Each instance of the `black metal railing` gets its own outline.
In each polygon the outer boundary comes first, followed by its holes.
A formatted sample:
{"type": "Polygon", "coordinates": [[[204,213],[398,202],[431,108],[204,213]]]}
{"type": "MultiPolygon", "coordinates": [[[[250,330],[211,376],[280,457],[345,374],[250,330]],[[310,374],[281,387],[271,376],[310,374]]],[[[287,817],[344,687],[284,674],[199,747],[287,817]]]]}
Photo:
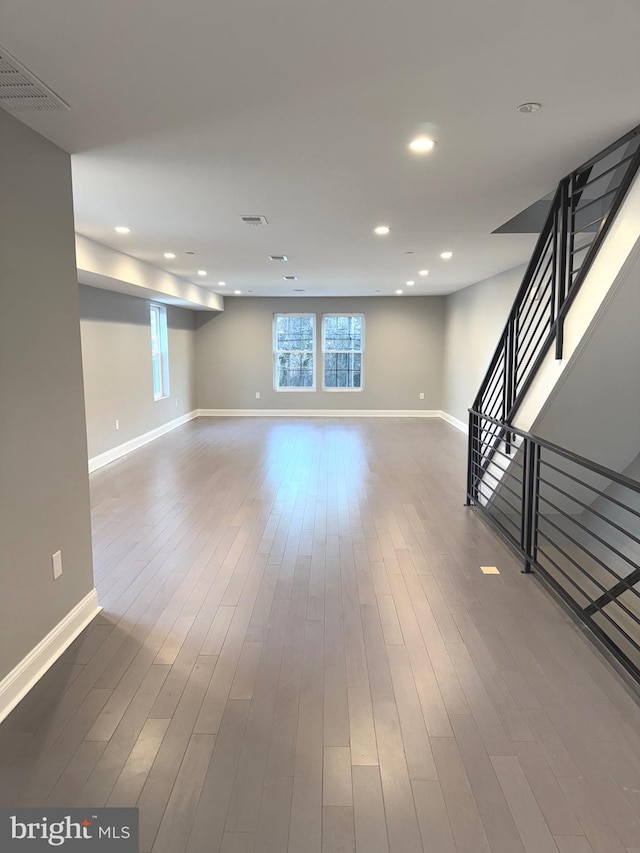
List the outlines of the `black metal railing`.
{"type": "Polygon", "coordinates": [[[588,625],[625,669],[640,683],[640,483],[478,411],[470,410],[467,503],[474,505],[522,556],[525,570],[539,572],[583,622],[588,625]]]}
{"type": "Polygon", "coordinates": [[[493,358],[473,405],[474,409],[502,422],[511,421],[543,359],[555,343],[555,358],[562,358],[564,319],[640,166],[640,126],[573,172],[560,182],[544,225],[493,358]]]}

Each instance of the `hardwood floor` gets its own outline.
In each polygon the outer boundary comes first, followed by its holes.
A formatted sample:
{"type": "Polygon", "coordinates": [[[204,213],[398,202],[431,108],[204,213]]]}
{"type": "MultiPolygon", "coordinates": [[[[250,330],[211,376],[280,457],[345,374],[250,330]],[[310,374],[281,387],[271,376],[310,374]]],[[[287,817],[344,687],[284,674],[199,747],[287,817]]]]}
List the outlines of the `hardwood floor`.
{"type": "Polygon", "coordinates": [[[636,853],[640,845],[640,708],[581,633],[475,514],[463,506],[466,438],[442,421],[409,419],[246,419],[198,419],[92,475],[95,572],[103,610],[0,728],[0,802],[4,805],[137,805],[139,809],[143,853],[463,853],[636,853]],[[500,575],[483,574],[480,566],[498,566],[500,575]]]}

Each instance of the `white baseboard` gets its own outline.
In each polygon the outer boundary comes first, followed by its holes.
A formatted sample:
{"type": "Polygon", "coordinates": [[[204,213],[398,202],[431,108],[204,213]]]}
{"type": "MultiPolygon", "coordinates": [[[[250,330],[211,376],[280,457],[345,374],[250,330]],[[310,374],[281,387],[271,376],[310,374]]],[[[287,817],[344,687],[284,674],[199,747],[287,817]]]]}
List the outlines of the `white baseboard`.
{"type": "Polygon", "coordinates": [[[468,424],[458,419],[444,411],[441,411],[439,414],[441,418],[459,430],[468,435],[468,424]]]}
{"type": "Polygon", "coordinates": [[[438,410],[363,410],[301,409],[197,409],[197,417],[399,417],[436,418],[442,416],[438,410]]]}
{"type": "Polygon", "coordinates": [[[101,610],[98,600],[97,592],[95,588],[81,600],[0,683],[0,723],[7,716],[90,622],[101,610]]]}
{"type": "Polygon", "coordinates": [[[154,440],[180,426],[198,416],[198,411],[195,410],[168,422],[157,428],[141,435],[88,460],[89,462],[89,474],[154,440]]]}

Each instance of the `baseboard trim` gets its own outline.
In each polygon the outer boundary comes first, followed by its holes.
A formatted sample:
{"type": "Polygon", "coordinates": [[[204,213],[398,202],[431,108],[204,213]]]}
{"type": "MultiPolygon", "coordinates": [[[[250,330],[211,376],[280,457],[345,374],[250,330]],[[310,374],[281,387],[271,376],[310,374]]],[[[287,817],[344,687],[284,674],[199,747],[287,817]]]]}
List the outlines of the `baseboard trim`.
{"type": "Polygon", "coordinates": [[[307,410],[297,409],[197,409],[197,417],[381,417],[436,418],[442,416],[439,410],[353,410],[311,409],[307,410]]]}
{"type": "Polygon", "coordinates": [[[109,450],[88,460],[89,474],[95,471],[173,430],[198,416],[198,410],[194,410],[190,412],[164,424],[157,428],[128,441],[109,450]]]}
{"type": "Polygon", "coordinates": [[[0,683],[0,724],[21,700],[100,611],[97,592],[95,588],[76,605],[0,683]]]}
{"type": "Polygon", "coordinates": [[[441,418],[462,432],[468,435],[468,424],[456,418],[445,411],[442,411],[439,413],[441,418]]]}

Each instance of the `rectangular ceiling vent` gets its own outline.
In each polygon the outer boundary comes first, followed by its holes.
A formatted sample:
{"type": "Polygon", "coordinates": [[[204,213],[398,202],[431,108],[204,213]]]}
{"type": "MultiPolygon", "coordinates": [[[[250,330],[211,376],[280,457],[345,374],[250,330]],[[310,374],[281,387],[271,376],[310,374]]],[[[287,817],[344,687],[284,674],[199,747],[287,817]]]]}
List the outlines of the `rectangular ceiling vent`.
{"type": "Polygon", "coordinates": [[[288,257],[283,255],[272,255],[268,258],[272,261],[283,262],[288,261],[288,257]]]}
{"type": "Polygon", "coordinates": [[[298,277],[294,275],[287,275],[282,278],[286,281],[294,281],[298,279],[298,277]]]}
{"type": "Polygon", "coordinates": [[[69,105],[9,53],[0,46],[0,106],[10,113],[25,111],[39,111],[69,109],[69,105]]]}
{"type": "Polygon", "coordinates": [[[267,225],[267,220],[265,216],[257,215],[242,215],[241,217],[242,221],[246,224],[253,225],[267,225]]]}

